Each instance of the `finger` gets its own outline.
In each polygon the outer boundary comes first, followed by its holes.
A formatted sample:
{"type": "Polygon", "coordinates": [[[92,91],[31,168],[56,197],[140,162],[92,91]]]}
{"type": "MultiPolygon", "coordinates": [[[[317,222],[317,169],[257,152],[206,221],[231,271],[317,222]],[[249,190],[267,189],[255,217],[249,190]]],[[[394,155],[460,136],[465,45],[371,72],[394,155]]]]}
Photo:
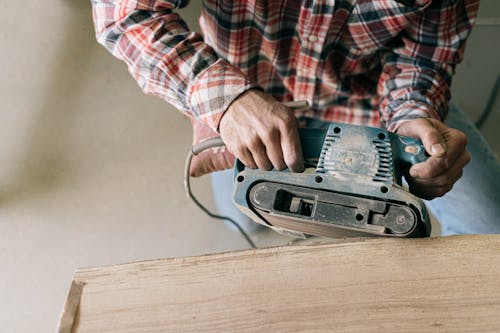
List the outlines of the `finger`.
{"type": "Polygon", "coordinates": [[[281,146],[280,134],[278,130],[274,129],[265,133],[264,136],[265,147],[267,152],[267,156],[276,170],[284,170],[287,166],[284,160],[283,153],[281,146]]]}
{"type": "Polygon", "coordinates": [[[434,157],[430,157],[424,162],[416,163],[409,169],[409,173],[411,177],[415,178],[426,179],[424,178],[430,179],[438,176],[446,172],[449,167],[447,158],[434,157]]]}
{"type": "Polygon", "coordinates": [[[410,191],[414,194],[423,199],[427,200],[431,200],[443,196],[451,190],[451,187],[437,187],[431,188],[415,186],[410,186],[410,191]]]}
{"type": "Polygon", "coordinates": [[[264,145],[260,139],[256,138],[248,147],[252,155],[252,157],[256,164],[259,169],[263,170],[268,171],[272,169],[272,165],[267,155],[265,146],[264,145]]]}
{"type": "Polygon", "coordinates": [[[446,156],[449,165],[453,165],[457,159],[459,159],[462,155],[466,153],[467,138],[465,134],[458,130],[452,128],[448,128],[443,131],[443,136],[446,142],[447,146],[447,151],[446,156]]]}
{"type": "Polygon", "coordinates": [[[289,169],[293,172],[304,172],[304,163],[298,128],[297,120],[292,116],[292,118],[283,123],[282,127],[280,129],[281,146],[283,153],[283,157],[285,162],[289,169]]]}
{"type": "Polygon", "coordinates": [[[415,138],[419,138],[422,142],[428,154],[435,157],[440,157],[445,155],[447,150],[446,141],[440,133],[438,128],[442,123],[425,118],[413,121],[406,126],[402,125],[402,131],[398,131],[398,133],[415,138]]]}
{"type": "Polygon", "coordinates": [[[245,166],[249,168],[255,169],[258,167],[257,166],[250,151],[246,148],[243,147],[235,153],[233,151],[233,153],[245,166]]]}
{"type": "Polygon", "coordinates": [[[426,188],[441,187],[447,187],[454,184],[462,175],[464,169],[460,167],[454,167],[444,174],[436,177],[430,178],[412,178],[408,180],[420,188],[428,187],[426,188]]]}
{"type": "Polygon", "coordinates": [[[431,200],[437,197],[440,197],[451,191],[454,185],[461,177],[463,172],[459,170],[459,173],[455,175],[448,178],[442,180],[436,179],[435,183],[430,186],[425,184],[416,182],[410,185],[410,191],[414,194],[422,198],[427,200],[431,200]]]}
{"type": "Polygon", "coordinates": [[[410,191],[418,196],[429,200],[443,195],[451,190],[456,182],[463,176],[463,168],[470,160],[470,156],[468,152],[465,152],[456,162],[445,174],[432,178],[414,178],[410,177],[408,181],[410,185],[410,191]]]}
{"type": "Polygon", "coordinates": [[[444,174],[448,173],[449,169],[454,169],[456,173],[459,169],[463,169],[470,161],[470,156],[469,151],[465,150],[455,159],[451,162],[451,157],[445,156],[447,157],[440,158],[430,157],[427,161],[415,164],[410,168],[409,173],[411,177],[421,179],[431,179],[444,174]]]}

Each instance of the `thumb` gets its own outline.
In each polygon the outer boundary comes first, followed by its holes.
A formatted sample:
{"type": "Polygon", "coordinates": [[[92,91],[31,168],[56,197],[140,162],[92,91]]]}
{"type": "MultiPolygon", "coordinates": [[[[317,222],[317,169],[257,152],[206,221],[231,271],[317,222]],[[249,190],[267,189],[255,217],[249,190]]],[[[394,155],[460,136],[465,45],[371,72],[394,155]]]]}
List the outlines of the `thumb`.
{"type": "Polygon", "coordinates": [[[402,124],[398,130],[398,133],[406,136],[417,138],[421,140],[428,154],[434,157],[440,157],[445,155],[447,149],[446,142],[441,133],[440,129],[443,124],[439,120],[425,118],[406,122],[402,124]]]}

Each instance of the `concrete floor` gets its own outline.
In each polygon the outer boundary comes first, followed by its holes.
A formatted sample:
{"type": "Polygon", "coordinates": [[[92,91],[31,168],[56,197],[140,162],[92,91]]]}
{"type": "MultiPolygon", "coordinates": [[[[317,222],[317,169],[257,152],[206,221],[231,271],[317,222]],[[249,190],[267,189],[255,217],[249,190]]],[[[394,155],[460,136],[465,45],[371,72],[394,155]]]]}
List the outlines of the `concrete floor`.
{"type": "MultiPolygon", "coordinates": [[[[168,257],[192,255],[246,248],[247,244],[237,233],[220,222],[209,219],[185,198],[182,186],[182,172],[185,154],[191,143],[190,123],[175,110],[158,99],[143,95],[128,74],[123,64],[115,60],[95,42],[90,16],[90,4],[86,1],[64,0],[37,1],[29,0],[23,2],[5,1],[0,4],[0,31],[2,75],[0,86],[2,109],[0,113],[0,264],[0,326],[4,332],[47,332],[54,331],[75,268],[168,257]]],[[[478,55],[467,59],[457,79],[457,93],[466,111],[474,117],[484,105],[484,101],[499,70],[497,58],[491,57],[494,71],[482,69],[492,55],[483,56],[482,47],[498,49],[498,43],[490,45],[479,36],[498,36],[497,27],[480,27],[471,44],[478,55]],[[474,98],[465,97],[470,91],[474,91],[474,98]]],[[[208,176],[194,182],[201,200],[212,206],[208,176]]],[[[492,124],[498,124],[499,113],[495,111],[484,132],[499,152],[498,132],[492,124]]],[[[266,233],[256,242],[262,246],[287,243],[288,238],[266,233]]],[[[191,26],[195,26],[198,8],[197,1],[192,1],[191,8],[182,12],[191,26]]],[[[485,1],[486,5],[497,10],[496,4],[485,1]]]]}

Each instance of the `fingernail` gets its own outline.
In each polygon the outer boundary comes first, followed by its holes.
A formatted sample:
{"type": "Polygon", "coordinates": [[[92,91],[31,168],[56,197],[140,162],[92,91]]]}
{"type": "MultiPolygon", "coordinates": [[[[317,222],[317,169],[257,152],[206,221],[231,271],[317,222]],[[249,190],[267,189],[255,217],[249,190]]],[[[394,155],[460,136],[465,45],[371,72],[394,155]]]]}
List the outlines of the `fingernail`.
{"type": "Polygon", "coordinates": [[[431,146],[431,151],[432,155],[436,155],[438,156],[443,155],[446,151],[445,146],[441,144],[435,144],[431,146]]]}

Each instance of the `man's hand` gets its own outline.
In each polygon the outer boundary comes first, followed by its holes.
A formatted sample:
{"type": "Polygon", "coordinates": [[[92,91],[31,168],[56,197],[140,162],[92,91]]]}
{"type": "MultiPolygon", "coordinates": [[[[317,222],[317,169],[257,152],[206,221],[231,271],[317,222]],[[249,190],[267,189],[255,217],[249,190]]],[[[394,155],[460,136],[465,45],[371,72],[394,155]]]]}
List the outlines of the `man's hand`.
{"type": "Polygon", "coordinates": [[[396,132],[399,134],[420,139],[423,143],[427,151],[430,156],[426,162],[418,163],[412,166],[409,171],[409,177],[408,181],[411,192],[425,199],[431,199],[442,196],[446,193],[451,190],[456,181],[462,176],[463,169],[470,160],[470,156],[466,148],[466,144],[467,140],[465,134],[455,129],[448,127],[437,119],[426,119],[413,120],[403,123],[396,132]]]}
{"type": "Polygon", "coordinates": [[[305,169],[298,130],[298,123],[292,111],[270,96],[258,90],[249,90],[236,99],[226,111],[220,122],[219,129],[221,137],[228,149],[248,167],[270,170],[274,168],[281,171],[287,167],[294,172],[301,172],[305,169]]]}

